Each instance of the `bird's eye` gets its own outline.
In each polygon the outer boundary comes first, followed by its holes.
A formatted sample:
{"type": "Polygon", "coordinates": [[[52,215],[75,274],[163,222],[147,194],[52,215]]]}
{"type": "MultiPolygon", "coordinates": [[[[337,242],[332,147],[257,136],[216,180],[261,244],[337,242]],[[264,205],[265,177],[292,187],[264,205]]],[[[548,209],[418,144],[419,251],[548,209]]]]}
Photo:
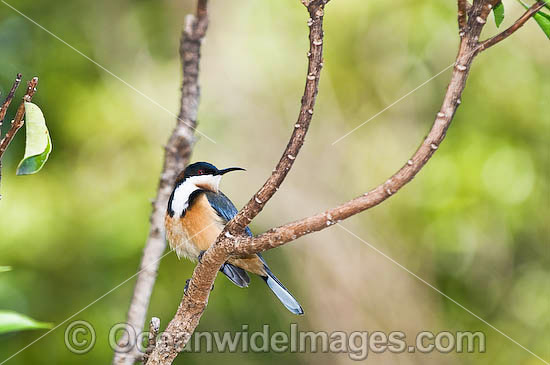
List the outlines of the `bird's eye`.
{"type": "Polygon", "coordinates": [[[199,170],[198,170],[197,174],[199,175],[203,175],[205,172],[205,170],[201,170],[203,169],[199,170]]]}

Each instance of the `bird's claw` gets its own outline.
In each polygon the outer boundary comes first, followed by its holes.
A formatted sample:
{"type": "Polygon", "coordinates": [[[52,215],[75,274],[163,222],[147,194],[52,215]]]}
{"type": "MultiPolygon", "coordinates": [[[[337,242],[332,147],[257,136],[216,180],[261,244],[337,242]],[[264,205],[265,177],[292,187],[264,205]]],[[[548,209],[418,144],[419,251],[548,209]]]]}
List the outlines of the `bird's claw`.
{"type": "Polygon", "coordinates": [[[204,250],[200,251],[200,252],[198,256],[198,262],[201,263],[202,263],[202,258],[206,251],[204,250]]]}

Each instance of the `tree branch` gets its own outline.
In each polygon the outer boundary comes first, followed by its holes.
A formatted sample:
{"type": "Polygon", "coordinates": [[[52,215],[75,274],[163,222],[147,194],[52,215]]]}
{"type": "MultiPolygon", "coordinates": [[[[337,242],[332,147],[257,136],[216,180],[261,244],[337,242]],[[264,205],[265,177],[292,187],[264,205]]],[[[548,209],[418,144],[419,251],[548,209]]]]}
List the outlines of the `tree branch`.
{"type": "Polygon", "coordinates": [[[514,33],[520,28],[531,18],[540,10],[545,6],[545,1],[542,0],[538,1],[529,8],[515,23],[505,30],[491,38],[488,39],[481,43],[479,50],[480,52],[485,50],[491,47],[505,39],[514,33]]]}
{"type": "MultiPolygon", "coordinates": [[[[196,16],[190,15],[186,18],[186,25],[183,31],[180,46],[180,56],[182,63],[183,76],[181,104],[177,123],[165,147],[165,159],[150,220],[151,226],[141,261],[139,273],[127,316],[127,326],[137,333],[142,331],[157,274],[160,259],[166,247],[164,231],[164,218],[167,204],[176,176],[186,166],[189,161],[195,140],[194,129],[196,125],[200,93],[200,88],[198,83],[201,42],[205,35],[208,27],[207,7],[207,0],[198,0],[197,12],[196,16]]],[[[141,355],[135,347],[129,353],[115,353],[112,364],[133,364],[141,355]]],[[[126,330],[120,341],[122,347],[126,346],[129,340],[128,333],[126,330]]]]}
{"type": "MultiPolygon", "coordinates": [[[[24,103],[31,101],[33,96],[36,91],[36,87],[38,83],[38,77],[34,77],[27,85],[27,91],[23,97],[23,101],[19,106],[16,113],[15,117],[11,124],[10,128],[3,139],[0,142],[0,159],[2,159],[4,153],[18,131],[24,124],[25,107],[24,103]]],[[[16,81],[17,84],[17,78],[16,81]]]]}
{"type": "Polygon", "coordinates": [[[224,233],[228,232],[233,235],[242,233],[247,225],[259,214],[269,199],[273,196],[288,174],[304,142],[314,111],[321,70],[323,66],[323,22],[324,8],[329,0],[302,0],[310,15],[307,25],[310,29],[309,36],[310,43],[308,71],[304,93],[301,102],[300,112],[289,141],[279,161],[271,175],[259,190],[241,210],[226,226],[224,233]]]}
{"type": "Polygon", "coordinates": [[[310,12],[310,60],[306,85],[298,122],[282,157],[272,175],[250,201],[228,225],[216,241],[205,253],[195,269],[188,288],[176,313],[151,355],[147,364],[151,365],[170,364],[188,342],[198,323],[207,304],[211,287],[220,267],[229,257],[256,253],[280,246],[307,234],[324,229],[344,219],[378,205],[393,195],[414,178],[434,154],[442,142],[460,104],[473,61],[480,51],[479,37],[491,10],[499,0],[474,0],[473,5],[460,5],[466,7],[468,14],[451,78],[441,106],[429,133],[412,157],[387,181],[363,195],[324,212],[270,230],[256,237],[246,237],[241,231],[262,209],[266,201],[271,198],[288,173],[303,143],[310,122],[318,86],[318,78],[322,63],[322,31],[323,9],[327,1],[301,0],[310,12]]]}

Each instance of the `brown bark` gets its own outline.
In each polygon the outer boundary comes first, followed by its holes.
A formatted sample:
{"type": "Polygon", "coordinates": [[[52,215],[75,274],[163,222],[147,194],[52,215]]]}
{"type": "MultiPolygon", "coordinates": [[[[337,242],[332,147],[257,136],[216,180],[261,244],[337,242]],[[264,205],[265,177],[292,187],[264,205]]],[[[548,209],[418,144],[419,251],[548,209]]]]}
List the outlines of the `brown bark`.
{"type": "Polygon", "coordinates": [[[327,228],[342,220],[378,205],[396,193],[405,185],[412,180],[434,154],[442,142],[458,108],[461,103],[461,97],[464,90],[473,60],[478,53],[478,39],[488,14],[485,7],[481,6],[478,2],[473,9],[467,25],[468,31],[462,36],[451,79],[441,106],[436,115],[435,120],[429,133],[415,153],[396,173],[383,183],[366,193],[354,199],[321,213],[272,229],[256,237],[249,237],[239,236],[234,248],[233,254],[245,254],[263,251],[294,240],[304,235],[327,228]],[[476,20],[479,16],[481,21],[476,20]]]}
{"type": "MultiPolygon", "coordinates": [[[[181,105],[177,123],[165,147],[165,159],[159,182],[157,194],[150,219],[151,225],[140,266],[140,270],[128,312],[126,322],[127,326],[137,333],[142,331],[146,318],[147,311],[155,282],[159,265],[159,261],[166,247],[164,231],[164,218],[166,207],[176,176],[188,164],[195,140],[194,129],[196,125],[200,93],[200,88],[198,82],[200,54],[200,47],[208,26],[208,19],[206,10],[207,0],[198,0],[197,12],[196,16],[189,15],[186,20],[186,25],[182,33],[180,45],[180,56],[182,63],[183,75],[181,105]]],[[[115,353],[112,364],[132,364],[142,357],[137,348],[133,348],[129,353],[115,353]]],[[[129,341],[126,331],[120,341],[122,347],[129,341]]]]}

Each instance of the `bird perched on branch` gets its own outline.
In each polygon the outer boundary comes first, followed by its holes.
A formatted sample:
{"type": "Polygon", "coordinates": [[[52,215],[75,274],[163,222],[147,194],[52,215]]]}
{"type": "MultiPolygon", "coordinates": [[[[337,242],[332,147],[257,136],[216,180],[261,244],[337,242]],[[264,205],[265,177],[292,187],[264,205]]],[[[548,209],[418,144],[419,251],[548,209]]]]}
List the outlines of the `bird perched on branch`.
{"type": "MultiPolygon", "coordinates": [[[[204,162],[198,162],[188,166],[177,178],[175,186],[169,199],[165,221],[166,235],[171,248],[180,258],[183,256],[193,261],[199,260],[202,255],[215,241],[227,222],[233,218],[238,212],[234,205],[219,189],[219,184],[223,175],[229,172],[245,169],[234,167],[220,170],[210,163],[204,162]]],[[[232,257],[219,269],[236,285],[240,287],[247,287],[251,281],[246,271],[260,276],[288,310],[295,314],[303,314],[303,310],[296,300],[271,271],[260,253],[251,255],[232,257]]],[[[252,236],[250,229],[246,226],[245,234],[252,236]]]]}

